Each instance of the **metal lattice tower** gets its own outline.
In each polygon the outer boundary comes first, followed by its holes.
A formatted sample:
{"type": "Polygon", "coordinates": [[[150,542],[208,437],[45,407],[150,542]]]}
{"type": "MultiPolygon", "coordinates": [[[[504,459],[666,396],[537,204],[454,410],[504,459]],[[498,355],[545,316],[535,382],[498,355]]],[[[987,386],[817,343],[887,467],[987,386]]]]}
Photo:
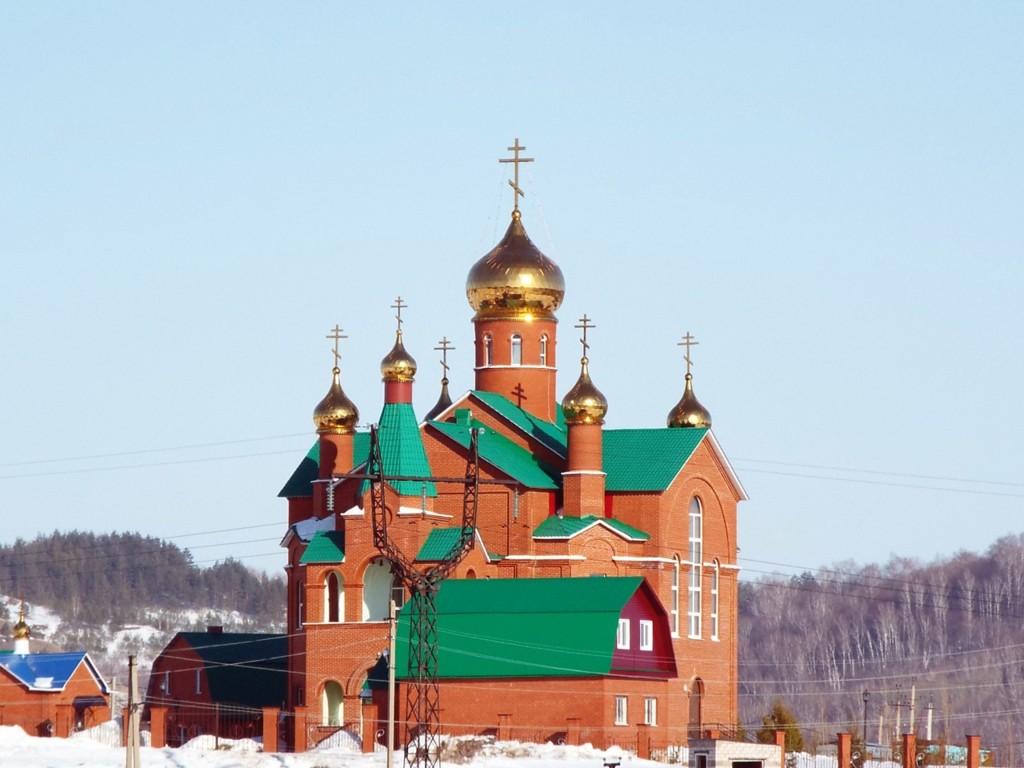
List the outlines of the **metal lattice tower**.
{"type": "Polygon", "coordinates": [[[479,474],[477,430],[472,430],[464,479],[428,477],[386,477],[377,427],[372,427],[369,463],[366,471],[370,482],[374,545],[390,563],[395,575],[410,592],[410,622],[407,684],[406,763],[417,768],[436,768],[439,756],[440,719],[439,713],[437,610],[436,597],[441,584],[474,545],[480,482],[479,474]],[[391,512],[385,499],[385,485],[390,480],[406,480],[440,482],[460,482],[464,483],[463,510],[459,539],[439,562],[423,568],[416,568],[411,557],[399,549],[388,533],[391,512]]]}

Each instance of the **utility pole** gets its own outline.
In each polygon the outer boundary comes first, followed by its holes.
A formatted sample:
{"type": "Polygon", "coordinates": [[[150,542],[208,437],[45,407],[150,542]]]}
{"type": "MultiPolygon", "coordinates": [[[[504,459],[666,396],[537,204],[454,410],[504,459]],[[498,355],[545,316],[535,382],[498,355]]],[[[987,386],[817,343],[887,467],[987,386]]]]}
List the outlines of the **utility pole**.
{"type": "Polygon", "coordinates": [[[129,673],[126,733],[126,768],[141,768],[140,755],[140,742],[139,725],[140,717],[138,697],[138,675],[135,655],[129,655],[129,673]]]}
{"type": "Polygon", "coordinates": [[[926,740],[931,741],[932,739],[933,713],[933,703],[929,700],[927,707],[926,736],[926,740]]]}
{"type": "Polygon", "coordinates": [[[911,695],[909,707],[909,728],[908,732],[916,735],[915,713],[916,697],[916,679],[912,684],[911,691],[911,695]]]}

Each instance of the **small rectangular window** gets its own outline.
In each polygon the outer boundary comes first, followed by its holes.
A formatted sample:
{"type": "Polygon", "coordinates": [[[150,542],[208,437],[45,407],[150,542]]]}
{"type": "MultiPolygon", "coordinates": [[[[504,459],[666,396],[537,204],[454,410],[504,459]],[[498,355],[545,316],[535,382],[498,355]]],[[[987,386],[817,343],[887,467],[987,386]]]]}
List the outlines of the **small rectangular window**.
{"type": "Polygon", "coordinates": [[[628,725],[628,717],[627,696],[615,696],[615,725],[628,725]]]}
{"type": "Polygon", "coordinates": [[[647,651],[653,650],[653,621],[642,620],[639,622],[640,636],[639,642],[640,650],[647,651]]]}
{"type": "Polygon", "coordinates": [[[653,726],[657,724],[657,699],[653,697],[645,697],[644,718],[644,724],[653,726]]]}
{"type": "Polygon", "coordinates": [[[195,691],[196,695],[202,694],[202,683],[201,670],[197,669],[195,672],[195,691]]]}
{"type": "Polygon", "coordinates": [[[630,649],[630,623],[628,619],[619,619],[616,644],[617,649],[630,649]]]}

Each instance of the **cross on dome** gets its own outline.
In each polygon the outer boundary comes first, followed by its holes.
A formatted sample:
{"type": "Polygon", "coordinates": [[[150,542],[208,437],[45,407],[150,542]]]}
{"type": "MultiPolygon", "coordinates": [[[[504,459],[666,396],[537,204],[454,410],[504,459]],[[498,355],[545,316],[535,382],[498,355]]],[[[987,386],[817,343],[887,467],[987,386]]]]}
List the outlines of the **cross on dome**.
{"type": "Polygon", "coordinates": [[[446,337],[443,337],[438,346],[434,348],[437,351],[442,351],[442,358],[441,363],[443,370],[443,380],[447,382],[447,373],[449,369],[449,365],[447,363],[447,352],[455,349],[446,337]]]}
{"type": "Polygon", "coordinates": [[[390,305],[391,307],[396,309],[397,330],[401,333],[402,325],[401,310],[408,307],[408,304],[404,303],[400,296],[398,296],[394,304],[390,305]]]}
{"type": "Polygon", "coordinates": [[[585,313],[580,320],[580,324],[574,326],[575,328],[582,329],[583,332],[581,340],[583,348],[583,360],[587,361],[587,352],[589,348],[589,345],[587,341],[587,330],[596,328],[596,327],[585,313]]]}
{"type": "Polygon", "coordinates": [[[525,196],[519,185],[519,163],[525,163],[534,162],[534,158],[526,158],[520,157],[520,152],[527,148],[519,143],[519,139],[515,138],[514,145],[506,148],[514,153],[513,158],[509,158],[499,159],[499,163],[512,163],[514,167],[514,180],[507,181],[514,191],[514,213],[518,211],[518,198],[525,196]]]}
{"type": "Polygon", "coordinates": [[[691,347],[699,345],[698,343],[688,330],[681,342],[677,342],[677,346],[685,346],[686,350],[684,354],[684,358],[686,363],[686,372],[689,376],[692,363],[690,356],[691,347]]]}
{"type": "Polygon", "coordinates": [[[333,340],[334,367],[338,368],[340,362],[339,343],[341,339],[348,339],[347,335],[344,335],[343,331],[337,323],[329,334],[325,338],[329,340],[333,340]]]}

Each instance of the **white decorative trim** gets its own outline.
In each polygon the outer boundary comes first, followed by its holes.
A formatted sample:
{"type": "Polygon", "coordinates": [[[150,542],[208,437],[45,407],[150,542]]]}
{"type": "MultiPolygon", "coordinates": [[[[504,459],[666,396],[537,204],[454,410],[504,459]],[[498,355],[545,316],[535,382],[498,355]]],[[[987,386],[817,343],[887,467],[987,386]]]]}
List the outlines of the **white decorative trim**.
{"type": "Polygon", "coordinates": [[[619,562],[649,562],[673,564],[677,561],[671,558],[651,557],[627,556],[613,556],[611,560],[619,562]]]}
{"type": "Polygon", "coordinates": [[[473,369],[476,371],[487,370],[518,370],[525,369],[550,371],[557,372],[557,368],[551,366],[531,365],[527,365],[493,365],[477,366],[473,369]]]}
{"type": "Polygon", "coordinates": [[[723,465],[727,474],[737,490],[740,496],[740,500],[749,500],[749,497],[714,435],[710,428],[704,437],[710,438],[710,443],[713,450],[719,458],[723,465]]]}
{"type": "Polygon", "coordinates": [[[396,515],[403,516],[418,516],[439,519],[452,519],[453,515],[439,513],[426,510],[426,511],[419,508],[415,508],[400,506],[396,515]]]}
{"type": "Polygon", "coordinates": [[[602,471],[592,470],[574,470],[572,471],[566,471],[561,473],[563,477],[573,475],[605,476],[608,474],[602,471]]]}
{"type": "Polygon", "coordinates": [[[585,556],[579,555],[507,555],[502,560],[520,560],[524,561],[531,560],[537,561],[560,560],[585,561],[585,556]]]}
{"type": "Polygon", "coordinates": [[[736,564],[719,564],[719,568],[722,570],[731,570],[738,571],[742,570],[742,567],[736,564]]]}

